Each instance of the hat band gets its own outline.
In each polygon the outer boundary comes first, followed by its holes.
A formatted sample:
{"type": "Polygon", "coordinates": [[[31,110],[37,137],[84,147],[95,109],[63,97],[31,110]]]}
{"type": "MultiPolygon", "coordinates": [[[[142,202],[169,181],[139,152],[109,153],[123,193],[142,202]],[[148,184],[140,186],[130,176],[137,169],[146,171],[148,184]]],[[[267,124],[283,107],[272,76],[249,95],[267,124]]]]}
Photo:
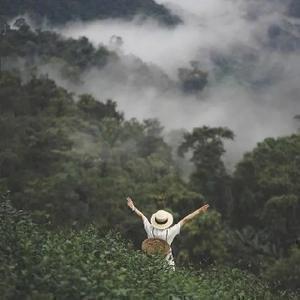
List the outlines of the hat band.
{"type": "Polygon", "coordinates": [[[155,222],[158,224],[162,225],[167,223],[168,221],[168,219],[167,219],[163,221],[158,220],[155,216],[155,222]]]}

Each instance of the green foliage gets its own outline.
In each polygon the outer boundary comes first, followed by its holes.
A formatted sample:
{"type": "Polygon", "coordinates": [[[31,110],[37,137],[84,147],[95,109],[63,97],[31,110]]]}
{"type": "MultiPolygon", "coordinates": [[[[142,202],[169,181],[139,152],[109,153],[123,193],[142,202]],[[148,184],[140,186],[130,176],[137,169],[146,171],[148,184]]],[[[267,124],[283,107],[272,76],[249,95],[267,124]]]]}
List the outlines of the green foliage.
{"type": "MultiPolygon", "coordinates": [[[[66,39],[52,32],[33,32],[23,19],[18,19],[15,25],[19,30],[13,30],[1,19],[0,55],[3,61],[23,62],[25,69],[32,73],[26,83],[15,75],[5,72],[0,73],[0,187],[11,191],[11,201],[20,209],[31,210],[34,221],[55,228],[65,226],[78,229],[87,224],[97,224],[80,231],[71,230],[51,232],[35,224],[21,212],[14,210],[8,203],[2,208],[0,254],[0,292],[7,298],[92,298],[165,298],[172,295],[174,299],[184,295],[198,299],[276,299],[268,287],[253,276],[231,268],[219,267],[224,264],[242,268],[264,276],[276,288],[297,289],[299,280],[299,252],[295,245],[300,232],[299,167],[300,139],[298,135],[276,139],[270,138],[261,143],[239,163],[232,179],[227,173],[222,158],[224,151],[223,140],[233,140],[233,133],[227,128],[196,128],[186,136],[178,151],[180,155],[190,154],[196,169],[187,184],[180,177],[172,157],[172,151],[163,138],[163,128],[157,120],[125,120],[113,101],[101,102],[88,95],[81,95],[76,102],[73,95],[46,78],[36,78],[34,68],[44,64],[56,64],[62,66],[61,71],[69,80],[80,82],[80,74],[91,67],[102,68],[109,61],[118,59],[117,55],[102,47],[95,49],[85,37],[78,40],[66,39]],[[113,227],[129,237],[138,248],[145,235],[141,224],[125,208],[125,198],[129,195],[136,199],[139,206],[148,217],[157,209],[166,208],[172,211],[176,220],[208,201],[214,210],[189,224],[174,245],[180,262],[184,264],[191,262],[200,268],[199,274],[179,271],[175,274],[162,267],[161,261],[151,260],[127,247],[126,243],[115,235],[101,236],[97,230],[106,231],[113,227]],[[201,270],[201,265],[218,263],[217,269],[201,270]],[[234,226],[234,231],[226,222],[234,226]],[[256,287],[253,292],[251,284],[256,287]]],[[[206,84],[206,75],[194,66],[192,70],[181,70],[181,79],[187,88],[199,90],[206,84]]],[[[142,73],[147,73],[147,66],[139,63],[142,73]]],[[[44,5],[56,6],[56,1],[44,5]]]]}
{"type": "Polygon", "coordinates": [[[296,237],[299,232],[300,227],[299,220],[299,214],[298,214],[300,206],[300,198],[293,194],[291,195],[275,196],[271,198],[265,203],[264,210],[262,213],[263,222],[268,230],[272,233],[272,240],[292,239],[296,237]]]}
{"type": "Polygon", "coordinates": [[[83,2],[79,0],[68,1],[54,0],[50,1],[38,0],[31,1],[5,0],[0,0],[1,14],[7,17],[15,17],[26,13],[36,21],[41,22],[46,18],[50,22],[56,24],[63,24],[70,21],[75,21],[80,19],[85,21],[95,19],[118,18],[131,19],[138,14],[140,14],[146,17],[154,17],[163,24],[172,25],[177,25],[180,21],[179,17],[173,15],[162,5],[157,4],[154,0],[116,0],[112,1],[106,0],[87,0],[83,2]]]}
{"type": "Polygon", "coordinates": [[[230,222],[240,229],[238,233],[231,244],[230,251],[236,255],[240,266],[248,266],[252,271],[264,273],[271,282],[287,289],[296,289],[300,271],[293,264],[297,259],[297,250],[290,252],[290,248],[296,246],[300,228],[300,200],[299,195],[300,189],[299,180],[299,169],[300,135],[293,135],[276,139],[267,138],[251,152],[246,154],[243,159],[237,166],[233,180],[233,197],[230,222]]]}
{"type": "MultiPolygon", "coordinates": [[[[198,266],[214,263],[232,265],[259,273],[269,269],[277,260],[289,256],[288,249],[295,240],[299,231],[298,211],[299,207],[298,183],[293,176],[297,173],[298,136],[286,137],[287,144],[283,143],[275,153],[255,150],[257,158],[239,163],[234,179],[234,201],[226,194],[230,187],[230,181],[221,158],[224,152],[223,139],[233,137],[232,132],[223,128],[196,128],[191,134],[187,134],[179,150],[183,154],[191,150],[196,169],[189,184],[182,181],[172,158],[172,151],[163,139],[161,126],[157,120],[125,120],[122,114],[117,111],[116,104],[110,100],[105,103],[100,102],[89,95],[81,95],[76,103],[72,95],[65,90],[56,86],[54,82],[45,78],[34,78],[26,83],[10,73],[3,72],[0,77],[1,114],[0,121],[0,186],[11,191],[11,199],[17,208],[32,211],[32,218],[38,223],[46,223],[52,227],[69,225],[79,229],[86,224],[94,223],[103,231],[110,229],[112,224],[138,247],[145,236],[140,220],[135,219],[126,209],[125,197],[131,195],[148,217],[157,209],[166,208],[172,211],[176,221],[204,203],[202,195],[223,214],[212,211],[191,223],[175,243],[175,252],[183,265],[190,262],[198,266]],[[227,207],[233,203],[229,221],[236,223],[245,213],[243,222],[248,225],[247,230],[241,226],[236,232],[225,226],[227,207]],[[263,226],[263,230],[257,230],[249,220],[254,220],[263,226]],[[264,206],[259,206],[256,199],[262,199],[264,206]],[[238,205],[238,199],[243,199],[243,206],[238,205]],[[295,158],[294,162],[289,161],[289,157],[295,158]]],[[[12,233],[10,245],[18,252],[21,245],[16,241],[21,237],[12,233]]],[[[293,283],[285,284],[286,288],[294,287],[293,283]]],[[[7,274],[7,280],[13,280],[7,274]]]]}
{"type": "Polygon", "coordinates": [[[299,158],[300,148],[300,135],[293,135],[276,139],[270,138],[259,144],[252,152],[245,155],[243,160],[238,165],[234,177],[234,199],[232,213],[232,222],[239,226],[251,225],[256,228],[263,228],[268,231],[270,240],[279,248],[286,249],[295,242],[300,229],[300,221],[298,217],[300,213],[300,202],[299,198],[300,186],[298,179],[300,174],[300,162],[299,158]]]}
{"type": "Polygon", "coordinates": [[[175,272],[169,269],[165,262],[159,258],[149,257],[139,252],[134,251],[118,234],[110,233],[104,235],[100,234],[96,227],[91,225],[79,231],[69,230],[49,231],[43,226],[38,226],[31,222],[29,217],[13,209],[5,197],[0,203],[0,232],[1,236],[0,245],[0,290],[2,299],[142,299],[176,299],[180,298],[195,299],[294,299],[292,295],[286,293],[283,298],[278,294],[272,293],[269,287],[263,282],[251,275],[236,269],[224,268],[214,268],[197,272],[180,269],[175,272]]]}
{"type": "Polygon", "coordinates": [[[194,93],[202,91],[207,84],[208,82],[208,73],[203,71],[199,69],[197,62],[191,62],[191,69],[187,68],[179,68],[178,71],[178,78],[180,79],[182,86],[184,92],[189,93],[194,93]]]}
{"type": "Polygon", "coordinates": [[[117,59],[117,55],[115,53],[108,51],[103,45],[96,48],[90,43],[86,37],[82,37],[77,40],[71,38],[65,39],[57,33],[49,31],[43,31],[39,30],[35,31],[31,30],[24,20],[22,18],[15,21],[21,26],[17,26],[17,29],[7,29],[5,33],[0,40],[0,55],[7,60],[17,61],[23,57],[26,69],[34,71],[34,67],[49,63],[60,64],[65,76],[70,77],[76,77],[81,72],[89,68],[94,67],[102,68],[107,63],[109,59],[117,59]],[[23,26],[19,24],[24,22],[23,26]]]}
{"type": "Polygon", "coordinates": [[[271,242],[269,236],[268,232],[264,231],[256,231],[252,226],[248,226],[238,230],[233,230],[227,227],[226,238],[226,243],[227,250],[229,254],[229,259],[228,261],[230,264],[242,269],[250,271],[256,274],[260,274],[268,265],[272,265],[276,259],[282,255],[282,251],[271,242]]]}
{"type": "Polygon", "coordinates": [[[35,78],[23,85],[18,78],[8,73],[3,73],[0,79],[0,94],[3,100],[0,104],[2,114],[0,118],[1,131],[0,170],[0,183],[11,192],[11,199],[19,208],[33,210],[38,219],[45,213],[50,215],[54,226],[65,224],[82,223],[94,221],[104,228],[109,228],[111,223],[116,223],[121,230],[130,232],[134,241],[142,240],[142,228],[137,232],[130,230],[136,222],[124,207],[127,194],[137,198],[141,206],[147,207],[146,212],[150,214],[157,208],[167,206],[175,208],[181,199],[199,199],[198,195],[189,191],[186,184],[179,178],[172,159],[171,150],[162,139],[162,128],[157,120],[146,120],[142,123],[135,120],[124,120],[123,115],[116,110],[116,104],[110,100],[105,103],[97,101],[90,95],[79,96],[79,100],[76,104],[71,94],[55,85],[52,80],[35,78]],[[104,211],[109,212],[100,217],[104,211]]]}
{"type": "Polygon", "coordinates": [[[290,254],[287,258],[283,258],[279,260],[277,260],[274,264],[269,267],[265,273],[265,277],[272,282],[274,286],[286,289],[296,290],[300,292],[300,248],[295,246],[290,250],[290,254]]]}
{"type": "Polygon", "coordinates": [[[234,135],[232,131],[226,128],[218,127],[220,128],[210,128],[205,126],[198,128],[194,128],[192,132],[184,135],[185,141],[179,146],[178,151],[179,155],[183,155],[187,152],[191,151],[192,155],[191,161],[195,164],[195,170],[190,179],[192,188],[204,194],[209,202],[215,206],[220,211],[224,213],[230,199],[226,198],[227,193],[227,188],[229,185],[229,179],[221,156],[225,153],[223,142],[224,139],[233,139],[234,135]]]}
{"type": "Polygon", "coordinates": [[[112,118],[117,120],[120,121],[122,120],[122,115],[116,111],[116,103],[110,100],[108,100],[105,104],[95,100],[92,96],[88,95],[81,95],[77,104],[79,110],[83,111],[85,115],[84,117],[87,119],[94,119],[99,120],[105,118],[112,118]]]}
{"type": "Polygon", "coordinates": [[[221,216],[217,211],[212,210],[189,224],[187,224],[183,231],[182,235],[179,242],[182,246],[182,250],[178,253],[178,258],[180,262],[192,262],[194,266],[202,264],[204,265],[210,263],[224,263],[228,257],[226,242],[226,233],[221,220],[221,216]]]}

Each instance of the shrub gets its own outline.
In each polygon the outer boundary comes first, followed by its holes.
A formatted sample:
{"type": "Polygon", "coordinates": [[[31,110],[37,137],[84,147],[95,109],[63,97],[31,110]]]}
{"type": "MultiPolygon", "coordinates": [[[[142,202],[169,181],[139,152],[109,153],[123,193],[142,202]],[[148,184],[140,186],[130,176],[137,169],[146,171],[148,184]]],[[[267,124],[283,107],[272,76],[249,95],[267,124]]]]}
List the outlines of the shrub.
{"type": "Polygon", "coordinates": [[[268,268],[265,274],[266,278],[274,284],[272,285],[279,286],[280,288],[287,289],[296,290],[300,291],[300,247],[295,247],[291,249],[289,257],[280,259],[276,261],[273,265],[268,268]]]}
{"type": "Polygon", "coordinates": [[[4,299],[150,299],[281,299],[280,295],[274,295],[266,285],[255,277],[237,269],[223,268],[214,268],[204,271],[196,271],[180,269],[174,272],[168,268],[165,261],[155,257],[149,257],[134,249],[116,233],[101,234],[93,224],[85,229],[77,231],[71,229],[54,232],[47,230],[45,226],[33,224],[28,216],[22,212],[14,210],[7,199],[1,201],[0,216],[0,258],[1,262],[0,273],[0,293],[4,299]]]}

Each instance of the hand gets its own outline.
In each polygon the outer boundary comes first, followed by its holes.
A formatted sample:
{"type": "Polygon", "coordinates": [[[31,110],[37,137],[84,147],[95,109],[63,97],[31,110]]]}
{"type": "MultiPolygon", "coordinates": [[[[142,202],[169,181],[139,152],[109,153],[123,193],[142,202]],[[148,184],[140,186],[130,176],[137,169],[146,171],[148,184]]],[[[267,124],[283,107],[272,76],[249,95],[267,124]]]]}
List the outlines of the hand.
{"type": "Polygon", "coordinates": [[[132,210],[134,210],[135,207],[133,202],[131,198],[129,197],[127,197],[127,203],[128,207],[132,210]]]}
{"type": "Polygon", "coordinates": [[[209,207],[209,205],[207,204],[205,205],[200,208],[199,209],[200,212],[206,212],[209,207]]]}

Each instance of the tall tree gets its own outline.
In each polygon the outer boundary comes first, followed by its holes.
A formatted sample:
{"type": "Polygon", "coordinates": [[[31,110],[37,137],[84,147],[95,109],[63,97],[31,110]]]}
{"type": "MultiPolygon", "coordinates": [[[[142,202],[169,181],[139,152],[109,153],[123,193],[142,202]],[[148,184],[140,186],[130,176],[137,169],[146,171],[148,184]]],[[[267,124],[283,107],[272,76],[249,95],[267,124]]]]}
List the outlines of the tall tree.
{"type": "Polygon", "coordinates": [[[227,202],[230,198],[230,189],[229,187],[230,179],[226,171],[222,156],[225,152],[223,140],[230,139],[231,141],[234,137],[233,132],[227,128],[220,127],[216,128],[211,128],[204,126],[205,127],[194,128],[192,132],[184,134],[184,142],[178,147],[178,154],[182,156],[186,153],[191,152],[192,155],[191,160],[197,169],[191,174],[190,182],[193,189],[203,194],[208,201],[216,207],[220,212],[226,212],[227,202]]]}
{"type": "Polygon", "coordinates": [[[286,251],[290,245],[293,245],[299,237],[300,227],[300,186],[299,182],[300,172],[300,135],[290,135],[292,136],[282,137],[277,139],[269,138],[258,144],[256,148],[251,152],[246,154],[243,159],[237,166],[234,176],[234,182],[233,186],[234,198],[231,216],[232,223],[237,227],[251,226],[259,230],[267,230],[270,239],[276,246],[281,248],[286,251]]]}

